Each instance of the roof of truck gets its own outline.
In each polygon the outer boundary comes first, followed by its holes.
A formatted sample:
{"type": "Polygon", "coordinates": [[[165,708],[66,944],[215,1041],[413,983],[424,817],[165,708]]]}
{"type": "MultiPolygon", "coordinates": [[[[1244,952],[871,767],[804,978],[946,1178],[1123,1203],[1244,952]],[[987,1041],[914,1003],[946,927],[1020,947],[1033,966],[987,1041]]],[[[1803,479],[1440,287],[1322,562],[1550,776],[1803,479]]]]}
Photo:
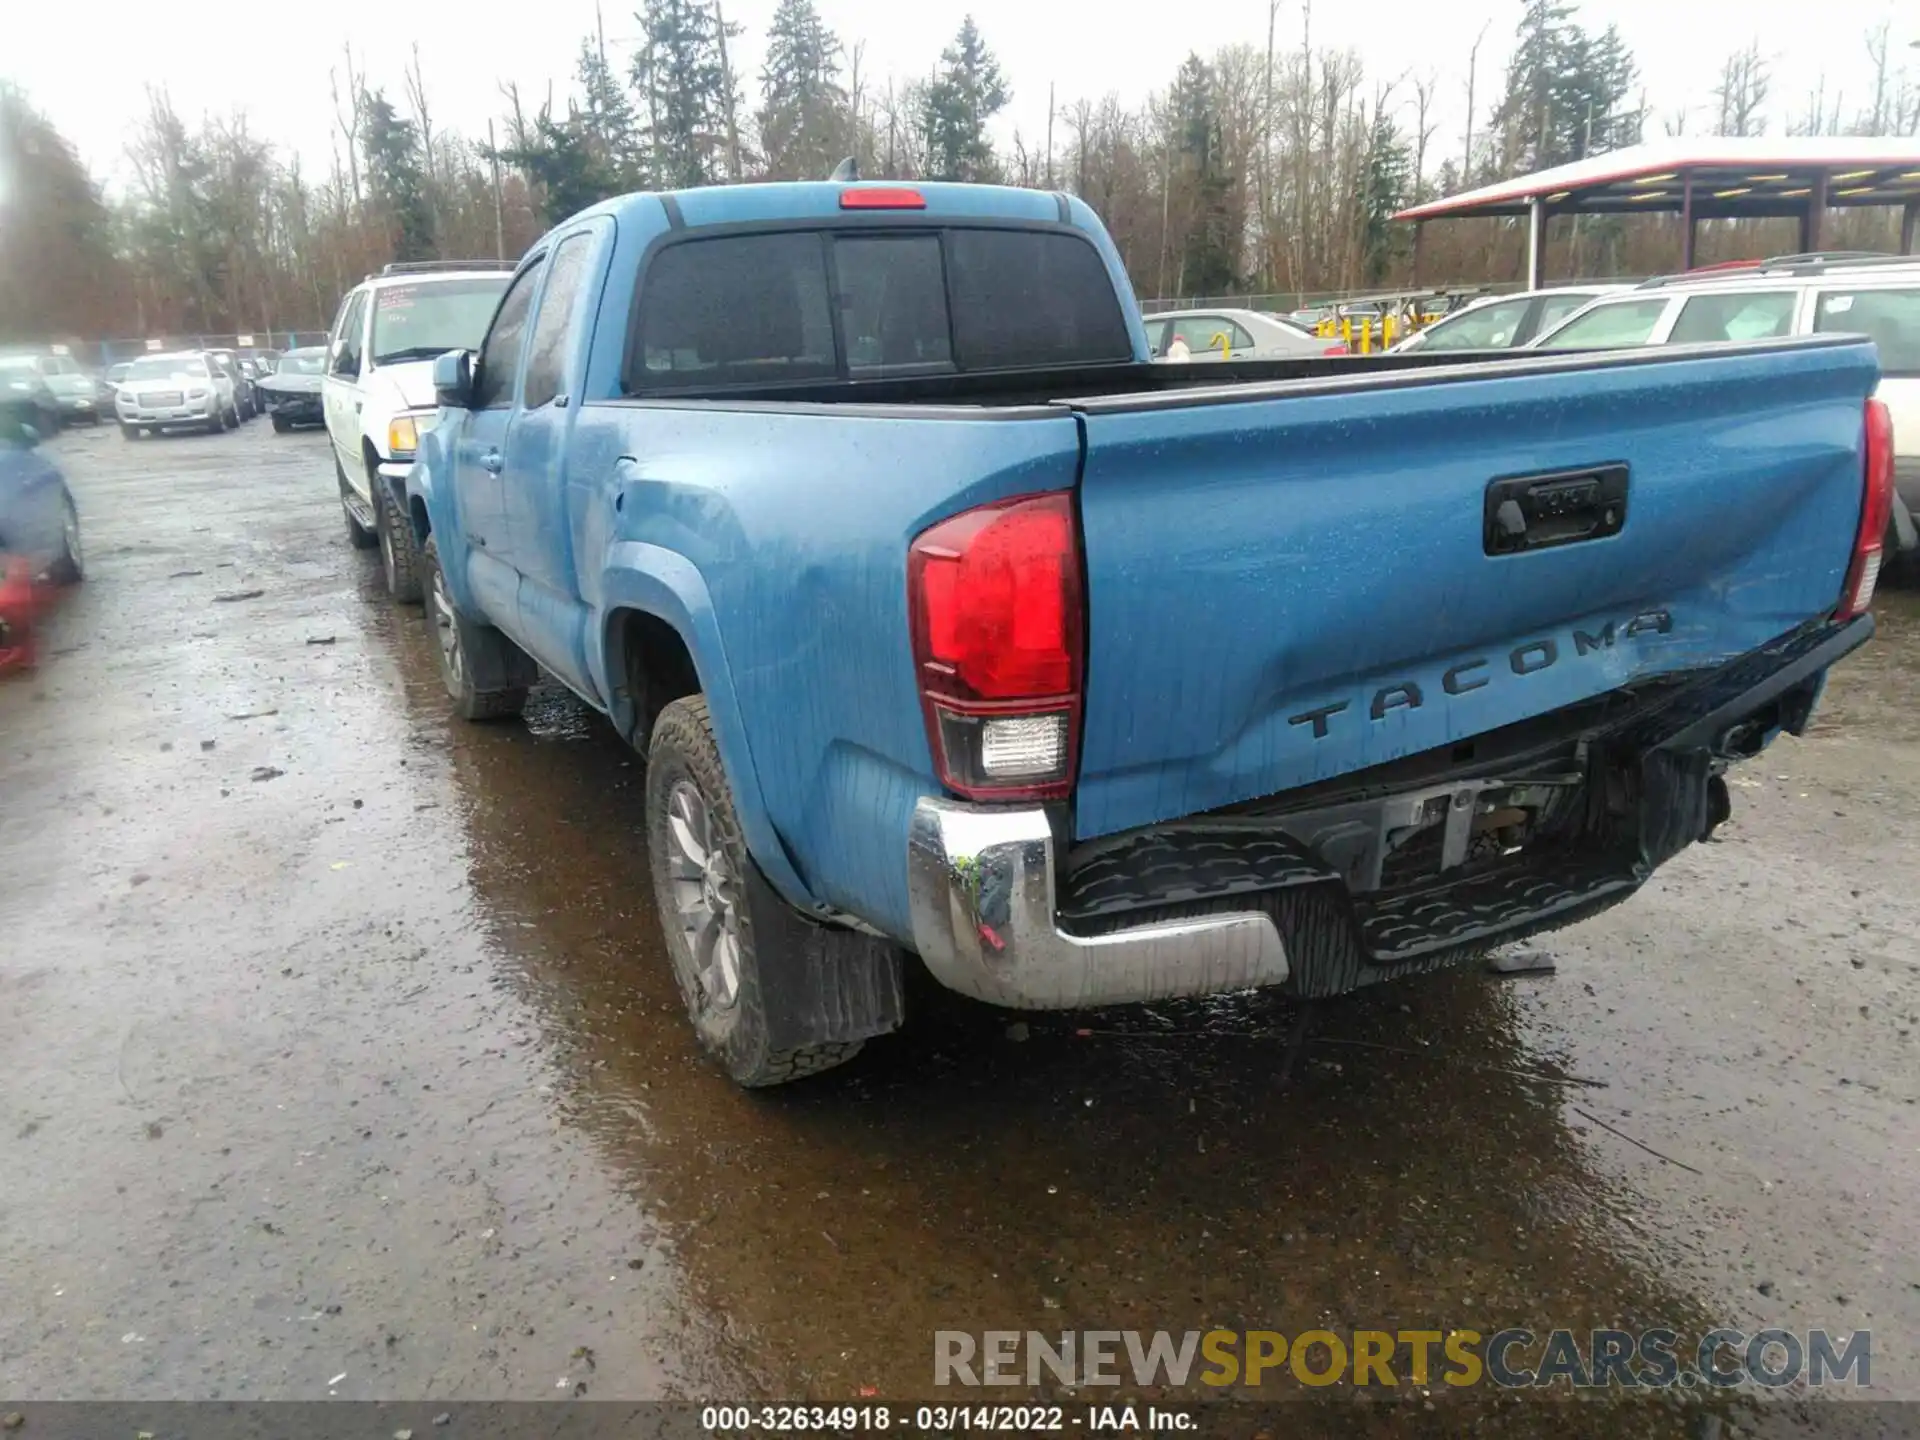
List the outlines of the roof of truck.
{"type": "Polygon", "coordinates": [[[641,216],[657,220],[663,207],[672,226],[698,227],[789,220],[823,219],[861,211],[842,204],[844,193],[896,191],[920,197],[924,206],[877,207],[865,213],[1068,223],[1086,229],[1093,213],[1081,202],[1062,193],[998,186],[934,182],[866,181],[862,182],[786,182],[717,186],[666,192],[638,192],[611,198],[582,213],[607,213],[623,218],[641,216]]]}

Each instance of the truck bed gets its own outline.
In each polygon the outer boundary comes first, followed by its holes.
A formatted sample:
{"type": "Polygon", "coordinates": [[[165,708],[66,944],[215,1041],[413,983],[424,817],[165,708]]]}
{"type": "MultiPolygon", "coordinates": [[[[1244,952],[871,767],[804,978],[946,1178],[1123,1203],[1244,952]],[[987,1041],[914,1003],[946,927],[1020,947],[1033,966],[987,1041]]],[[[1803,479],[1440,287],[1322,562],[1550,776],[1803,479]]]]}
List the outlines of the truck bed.
{"type": "Polygon", "coordinates": [[[1657,365],[1695,357],[1857,344],[1854,336],[1821,335],[1760,341],[1596,351],[1493,350],[1478,352],[1434,352],[1198,363],[1135,363],[754,386],[680,388],[663,395],[636,394],[619,403],[642,403],[681,408],[694,403],[744,408],[885,407],[893,415],[912,408],[1081,406],[1098,404],[1103,410],[1244,401],[1254,389],[1288,393],[1327,393],[1466,381],[1511,374],[1555,375],[1594,369],[1657,365]]]}

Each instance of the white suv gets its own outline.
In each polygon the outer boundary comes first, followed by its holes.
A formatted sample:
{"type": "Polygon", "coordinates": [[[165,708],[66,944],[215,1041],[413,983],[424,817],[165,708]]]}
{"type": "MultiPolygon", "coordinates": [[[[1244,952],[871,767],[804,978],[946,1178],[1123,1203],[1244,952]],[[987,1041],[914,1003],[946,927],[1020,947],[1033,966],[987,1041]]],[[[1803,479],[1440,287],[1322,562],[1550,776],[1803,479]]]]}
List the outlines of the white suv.
{"type": "Polygon", "coordinates": [[[420,600],[418,549],[406,517],[404,481],[422,431],[431,428],[437,413],[432,382],[433,361],[450,349],[478,349],[511,275],[509,268],[469,262],[389,265],[344,296],[330,334],[321,400],[350,541],[357,548],[380,546],[390,595],[409,604],[420,600]]]}
{"type": "Polygon", "coordinates": [[[1596,299],[1532,343],[1532,349],[1612,348],[1762,339],[1819,333],[1858,333],[1875,340],[1882,369],[1877,395],[1886,402],[1893,422],[1897,492],[1890,529],[1896,550],[1911,563],[1920,549],[1920,530],[1914,518],[1920,511],[1920,257],[1839,255],[1792,257],[1758,263],[1749,268],[1666,278],[1596,299]]]}
{"type": "Polygon", "coordinates": [[[232,381],[204,350],[143,356],[133,362],[115,390],[115,412],[123,436],[130,440],[166,429],[193,427],[214,433],[238,427],[239,421],[232,381]]]}

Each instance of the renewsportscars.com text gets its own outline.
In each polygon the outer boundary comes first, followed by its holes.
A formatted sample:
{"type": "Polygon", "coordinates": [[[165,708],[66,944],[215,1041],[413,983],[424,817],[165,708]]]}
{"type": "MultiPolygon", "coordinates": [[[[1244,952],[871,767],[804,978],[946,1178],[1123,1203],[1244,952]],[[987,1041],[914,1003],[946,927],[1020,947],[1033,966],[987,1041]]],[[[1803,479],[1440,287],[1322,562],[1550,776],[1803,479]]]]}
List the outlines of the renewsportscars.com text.
{"type": "Polygon", "coordinates": [[[934,1332],[934,1383],[939,1386],[1036,1386],[1049,1382],[1075,1386],[1161,1385],[1259,1388],[1266,1385],[1451,1386],[1626,1388],[1870,1385],[1872,1332],[1714,1329],[1691,1341],[1670,1329],[1536,1332],[1515,1328],[1486,1333],[1475,1330],[1230,1331],[1144,1332],[1135,1330],[934,1332]]]}

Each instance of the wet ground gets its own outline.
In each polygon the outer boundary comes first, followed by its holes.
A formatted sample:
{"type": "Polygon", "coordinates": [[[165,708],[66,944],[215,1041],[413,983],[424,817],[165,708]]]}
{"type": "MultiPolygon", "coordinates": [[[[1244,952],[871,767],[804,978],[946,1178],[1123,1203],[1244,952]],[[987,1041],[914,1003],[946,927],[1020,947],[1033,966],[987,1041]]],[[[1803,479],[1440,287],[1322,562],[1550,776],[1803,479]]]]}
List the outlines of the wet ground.
{"type": "Polygon", "coordinates": [[[1920,1399],[1920,894],[1920,601],[1886,596],[1878,641],[1836,676],[1817,729],[1736,773],[1734,823],[1671,865],[1633,903],[1550,941],[1556,976],[1505,980],[1468,972],[1386,988],[1330,1008],[1294,1084],[1275,1083],[1288,1008],[1258,1000],[1112,1016],[1014,1019],[922,989],[912,1027],[827,1079],[773,1094],[740,1094],[703,1063],[681,1018],[649,898],[635,758],[577,701],[542,691],[523,725],[467,727],[449,718],[418,613],[387,604],[371,557],[347,547],[324,438],[251,427],[232,435],[126,443],[109,430],[61,438],[90,547],[90,579],[55,618],[43,669],[0,688],[0,1375],[17,1397],[929,1397],[934,1330],[1619,1327],[1872,1328],[1875,1392],[1920,1399]]]}

